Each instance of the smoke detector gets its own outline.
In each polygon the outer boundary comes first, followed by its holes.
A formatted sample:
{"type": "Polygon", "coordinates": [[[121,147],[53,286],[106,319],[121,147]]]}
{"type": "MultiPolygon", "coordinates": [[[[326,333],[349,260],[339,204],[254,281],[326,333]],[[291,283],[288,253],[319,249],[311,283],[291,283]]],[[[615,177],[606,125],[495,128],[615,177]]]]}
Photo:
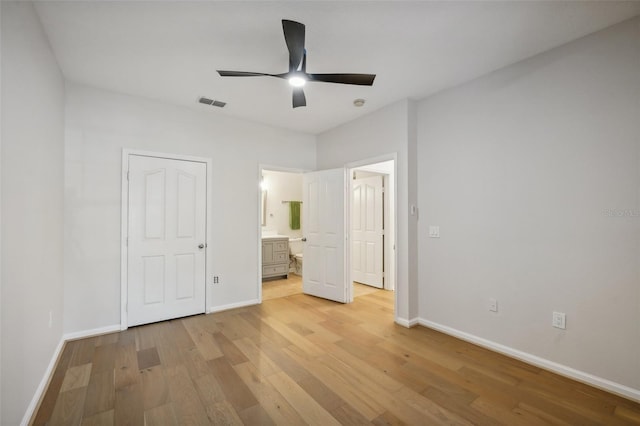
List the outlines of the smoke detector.
{"type": "Polygon", "coordinates": [[[362,107],[365,103],[365,99],[360,98],[353,100],[353,105],[356,107],[362,107]]]}

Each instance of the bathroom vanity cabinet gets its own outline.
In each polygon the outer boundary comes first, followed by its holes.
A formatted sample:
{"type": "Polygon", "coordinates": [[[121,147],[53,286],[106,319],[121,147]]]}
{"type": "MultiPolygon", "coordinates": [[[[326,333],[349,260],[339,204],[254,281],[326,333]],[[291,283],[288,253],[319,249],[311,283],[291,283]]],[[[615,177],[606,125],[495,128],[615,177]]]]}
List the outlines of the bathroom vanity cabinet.
{"type": "Polygon", "coordinates": [[[288,278],[289,268],[289,241],[288,237],[281,237],[266,237],[262,239],[262,278],[283,277],[288,278]]]}

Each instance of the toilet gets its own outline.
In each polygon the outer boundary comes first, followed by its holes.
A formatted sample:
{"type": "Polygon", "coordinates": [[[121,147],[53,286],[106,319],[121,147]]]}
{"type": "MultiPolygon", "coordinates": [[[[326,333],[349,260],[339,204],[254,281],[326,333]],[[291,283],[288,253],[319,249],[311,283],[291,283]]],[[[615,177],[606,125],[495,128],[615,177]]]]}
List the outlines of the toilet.
{"type": "Polygon", "coordinates": [[[302,274],[304,243],[301,238],[290,238],[289,240],[290,260],[291,258],[290,266],[291,264],[290,271],[296,274],[301,276],[302,274]]]}

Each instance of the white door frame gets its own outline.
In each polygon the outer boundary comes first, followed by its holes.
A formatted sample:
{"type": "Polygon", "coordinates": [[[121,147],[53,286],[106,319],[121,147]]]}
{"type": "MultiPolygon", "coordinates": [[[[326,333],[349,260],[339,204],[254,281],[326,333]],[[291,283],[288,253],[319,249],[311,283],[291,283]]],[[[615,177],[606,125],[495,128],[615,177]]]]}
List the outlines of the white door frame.
{"type": "MultiPolygon", "coordinates": [[[[143,156],[204,163],[206,164],[206,240],[205,245],[212,240],[212,224],[211,220],[212,204],[212,160],[208,158],[174,154],[161,153],[123,148],[122,153],[121,188],[121,316],[120,329],[125,331],[128,327],[127,307],[128,303],[128,247],[127,243],[128,233],[128,211],[129,189],[127,173],[129,169],[129,155],[143,156]]],[[[209,249],[206,253],[205,268],[205,313],[209,313],[210,309],[208,285],[209,283],[208,272],[213,270],[211,251],[209,249]]]]}
{"type": "Polygon", "coordinates": [[[302,174],[312,171],[310,170],[295,168],[289,168],[280,166],[276,166],[264,164],[258,164],[258,183],[256,186],[258,205],[257,212],[257,246],[258,254],[257,258],[259,263],[258,268],[257,282],[258,294],[258,303],[262,304],[262,268],[261,264],[262,260],[262,246],[261,242],[262,238],[261,211],[261,202],[262,192],[260,186],[263,171],[270,171],[283,172],[297,174],[302,174]]]}
{"type": "MultiPolygon", "coordinates": [[[[364,159],[348,163],[343,166],[351,176],[352,169],[377,163],[388,161],[394,161],[394,183],[393,188],[394,194],[393,207],[394,211],[393,236],[393,240],[388,242],[393,247],[397,247],[393,251],[394,268],[389,276],[393,281],[394,301],[394,319],[397,320],[398,305],[397,290],[397,269],[398,262],[397,255],[398,215],[397,166],[397,153],[390,153],[376,157],[364,159]]],[[[284,167],[264,164],[259,164],[256,182],[256,210],[257,242],[258,261],[261,262],[262,257],[260,207],[261,196],[260,183],[263,170],[269,170],[296,173],[304,173],[311,170],[284,167]]],[[[353,302],[353,283],[351,275],[351,267],[350,250],[345,250],[345,265],[348,285],[347,286],[347,303],[353,302]]],[[[346,244],[350,246],[351,242],[350,237],[351,222],[350,218],[351,204],[351,197],[347,196],[345,201],[346,205],[346,212],[350,213],[345,215],[345,219],[346,244]]],[[[262,268],[258,266],[257,282],[259,303],[262,303],[262,268]]],[[[351,184],[348,183],[349,188],[344,189],[349,192],[351,184]]]]}

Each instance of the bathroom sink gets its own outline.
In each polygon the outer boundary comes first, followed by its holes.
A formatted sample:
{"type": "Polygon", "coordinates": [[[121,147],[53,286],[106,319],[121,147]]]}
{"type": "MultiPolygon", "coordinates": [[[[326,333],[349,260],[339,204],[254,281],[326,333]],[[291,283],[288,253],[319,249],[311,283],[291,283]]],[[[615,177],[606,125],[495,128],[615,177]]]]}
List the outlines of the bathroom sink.
{"type": "Polygon", "coordinates": [[[273,234],[267,234],[263,233],[262,235],[262,239],[280,239],[284,238],[289,239],[289,237],[285,235],[273,234]]]}

